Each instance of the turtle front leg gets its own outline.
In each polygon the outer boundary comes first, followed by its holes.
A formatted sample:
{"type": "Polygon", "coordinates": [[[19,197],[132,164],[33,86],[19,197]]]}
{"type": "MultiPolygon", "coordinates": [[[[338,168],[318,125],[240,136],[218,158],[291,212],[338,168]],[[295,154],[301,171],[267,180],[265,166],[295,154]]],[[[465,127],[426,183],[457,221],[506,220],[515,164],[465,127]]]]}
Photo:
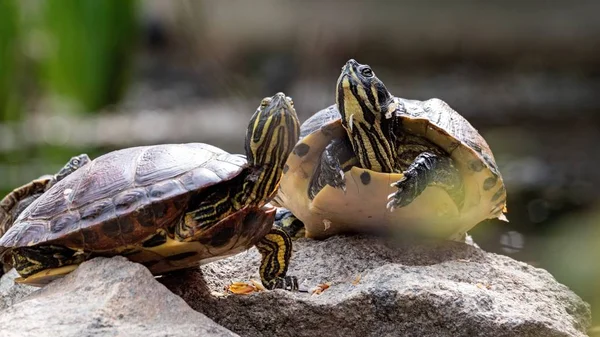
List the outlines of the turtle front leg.
{"type": "Polygon", "coordinates": [[[348,170],[353,166],[360,165],[355,155],[348,139],[343,138],[333,140],[327,145],[322,154],[309,187],[309,194],[312,199],[327,185],[343,190],[345,193],[346,188],[344,172],[348,170]]]}
{"type": "Polygon", "coordinates": [[[255,245],[262,256],[260,268],[260,274],[263,285],[268,289],[283,289],[291,291],[298,291],[298,281],[296,277],[286,275],[290,260],[292,251],[292,240],[286,232],[278,228],[272,228],[268,234],[255,245]]]}
{"type": "Polygon", "coordinates": [[[446,190],[460,209],[464,201],[464,189],[461,176],[450,157],[435,154],[428,152],[423,152],[417,156],[410,166],[403,173],[404,177],[390,186],[398,187],[398,191],[389,195],[388,200],[387,208],[391,211],[408,205],[424,191],[427,186],[431,185],[441,187],[446,190]]]}

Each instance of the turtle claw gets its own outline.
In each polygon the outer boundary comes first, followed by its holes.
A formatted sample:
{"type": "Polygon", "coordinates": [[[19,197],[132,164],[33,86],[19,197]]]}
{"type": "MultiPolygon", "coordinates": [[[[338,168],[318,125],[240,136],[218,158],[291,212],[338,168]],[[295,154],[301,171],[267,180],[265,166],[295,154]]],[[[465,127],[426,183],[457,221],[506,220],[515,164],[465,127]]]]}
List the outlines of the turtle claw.
{"type": "Polygon", "coordinates": [[[387,198],[388,202],[386,206],[389,211],[392,212],[396,209],[406,206],[410,203],[412,199],[405,197],[411,195],[411,188],[413,185],[409,183],[408,177],[405,175],[399,180],[391,184],[391,187],[396,187],[397,191],[393,193],[389,194],[387,198]]]}
{"type": "Polygon", "coordinates": [[[390,187],[394,187],[401,188],[401,187],[406,180],[407,180],[407,176],[406,175],[402,175],[404,176],[397,181],[390,184],[390,187]]]}
{"type": "Polygon", "coordinates": [[[404,181],[405,182],[408,178],[407,175],[403,174],[403,176],[397,181],[391,184],[392,187],[400,187],[404,181]]]}
{"type": "Polygon", "coordinates": [[[399,183],[397,183],[391,184],[395,187],[398,187],[397,191],[388,195],[387,198],[388,202],[386,208],[391,212],[392,212],[397,208],[401,208],[399,207],[407,206],[406,205],[402,203],[403,197],[403,193],[404,189],[403,187],[399,187],[396,185],[399,183]]]}
{"type": "Polygon", "coordinates": [[[397,208],[399,203],[402,199],[401,197],[398,199],[396,199],[396,193],[394,193],[389,196],[388,195],[388,200],[389,200],[386,206],[389,211],[392,212],[397,208]]]}
{"type": "Polygon", "coordinates": [[[344,170],[339,170],[339,174],[341,179],[340,180],[340,181],[341,182],[339,187],[346,195],[346,192],[345,175],[343,171],[344,170]]]}
{"type": "Polygon", "coordinates": [[[281,289],[289,291],[298,291],[299,287],[298,280],[295,276],[286,276],[284,277],[278,277],[269,283],[265,285],[267,289],[272,290],[277,289],[281,289]]]}

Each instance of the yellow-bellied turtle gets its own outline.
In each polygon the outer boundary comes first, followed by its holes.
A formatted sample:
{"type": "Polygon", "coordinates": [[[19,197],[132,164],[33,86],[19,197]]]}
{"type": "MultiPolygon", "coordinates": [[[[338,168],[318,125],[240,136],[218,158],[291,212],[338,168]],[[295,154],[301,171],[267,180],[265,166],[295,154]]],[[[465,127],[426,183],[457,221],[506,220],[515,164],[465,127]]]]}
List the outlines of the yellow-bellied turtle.
{"type": "Polygon", "coordinates": [[[192,267],[241,252],[255,245],[262,255],[260,274],[265,288],[297,289],[297,279],[286,274],[292,248],[290,238],[282,230],[272,227],[276,209],[267,203],[276,192],[284,165],[299,136],[299,124],[292,100],[281,92],[271,98],[265,98],[251,119],[246,134],[246,156],[233,155],[211,145],[199,143],[146,146],[119,150],[103,155],[61,180],[24,210],[0,240],[0,248],[5,256],[10,256],[17,271],[24,279],[19,282],[36,285],[42,285],[75,269],[78,264],[96,256],[123,255],[133,261],[145,264],[153,274],[162,274],[174,270],[192,267]]]}
{"type": "MultiPolygon", "coordinates": [[[[392,96],[370,67],[350,59],[343,68],[337,83],[336,104],[316,113],[301,126],[301,138],[288,159],[275,203],[290,210],[297,219],[304,223],[307,237],[322,238],[342,232],[367,232],[410,227],[424,234],[463,241],[466,231],[483,220],[493,218],[505,219],[506,190],[489,146],[471,124],[439,98],[425,101],[410,100],[392,96]]],[[[289,234],[301,227],[290,217],[282,213],[283,226],[294,224],[289,234]]]]}
{"type": "MultiPolygon", "coordinates": [[[[56,183],[84,165],[91,161],[85,153],[71,158],[55,175],[45,175],[41,177],[15,189],[0,201],[0,237],[6,233],[20,213],[36,199],[56,183]]],[[[0,268],[0,276],[9,270],[0,268]]]]}

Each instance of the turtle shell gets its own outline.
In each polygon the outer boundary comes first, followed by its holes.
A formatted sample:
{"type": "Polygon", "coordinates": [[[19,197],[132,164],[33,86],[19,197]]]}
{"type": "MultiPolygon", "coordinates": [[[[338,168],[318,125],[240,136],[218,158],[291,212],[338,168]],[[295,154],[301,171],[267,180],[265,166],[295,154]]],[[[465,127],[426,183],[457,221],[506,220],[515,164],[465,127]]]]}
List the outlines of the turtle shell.
{"type": "MultiPolygon", "coordinates": [[[[14,190],[6,196],[0,201],[0,237],[2,237],[11,227],[15,218],[44,192],[49,184],[53,180],[53,175],[45,175],[29,183],[19,187],[14,190]]],[[[11,268],[9,263],[4,262],[2,267],[0,267],[0,277],[11,268]]]]}
{"type": "Polygon", "coordinates": [[[52,175],[46,175],[41,177],[15,189],[0,201],[0,237],[11,227],[14,219],[30,204],[43,193],[53,177],[52,175]]]}
{"type": "Polygon", "coordinates": [[[246,166],[246,161],[243,157],[230,154],[209,144],[192,143],[188,144],[173,144],[128,148],[103,155],[56,184],[21,213],[10,230],[0,240],[0,249],[14,248],[37,245],[57,245],[79,250],[94,251],[108,251],[121,247],[138,244],[157,232],[158,228],[168,228],[180,220],[192,195],[210,186],[231,180],[239,175],[246,166]]]}
{"type": "Polygon", "coordinates": [[[301,137],[287,163],[288,168],[283,176],[278,193],[274,201],[278,205],[290,209],[305,225],[307,237],[324,238],[343,232],[374,232],[411,226],[418,231],[431,235],[460,240],[466,231],[485,219],[494,218],[505,220],[506,193],[502,179],[488,144],[472,125],[440,99],[420,101],[395,98],[398,121],[403,129],[415,135],[422,136],[443,149],[453,158],[462,175],[465,186],[465,201],[461,210],[441,187],[430,185],[411,204],[390,213],[386,208],[387,196],[397,190],[389,184],[402,179],[402,173],[382,173],[353,166],[345,172],[346,191],[327,185],[312,199],[308,194],[309,187],[326,146],[334,139],[346,136],[337,107],[333,105],[316,113],[301,125],[301,137]]]}

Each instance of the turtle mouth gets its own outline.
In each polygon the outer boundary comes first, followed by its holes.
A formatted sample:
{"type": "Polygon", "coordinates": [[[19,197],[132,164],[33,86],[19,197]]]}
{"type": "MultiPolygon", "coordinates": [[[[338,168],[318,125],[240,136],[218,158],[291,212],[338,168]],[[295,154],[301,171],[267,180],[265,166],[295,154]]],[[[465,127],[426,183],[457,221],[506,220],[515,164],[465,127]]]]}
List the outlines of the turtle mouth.
{"type": "Polygon", "coordinates": [[[353,59],[349,59],[343,67],[342,69],[342,73],[348,73],[350,69],[356,69],[359,65],[360,67],[360,63],[353,59]]]}
{"type": "Polygon", "coordinates": [[[342,70],[337,82],[337,85],[338,89],[342,88],[342,87],[346,88],[352,81],[352,74],[356,74],[358,67],[362,65],[355,60],[350,58],[342,68],[342,70]],[[347,78],[347,81],[344,81],[344,78],[347,78]]]}
{"type": "Polygon", "coordinates": [[[288,99],[284,96],[279,104],[283,106],[287,111],[293,111],[294,107],[293,108],[293,103],[288,99]]]}
{"type": "Polygon", "coordinates": [[[342,68],[341,74],[339,80],[341,80],[345,75],[349,75],[354,72],[356,72],[356,71],[361,64],[356,61],[357,60],[351,59],[346,62],[346,63],[342,68]]]}
{"type": "Polygon", "coordinates": [[[271,98],[270,105],[273,111],[279,112],[282,108],[287,111],[293,111],[294,107],[293,108],[293,103],[291,100],[291,98],[287,97],[284,93],[280,92],[279,92],[271,98]]]}

